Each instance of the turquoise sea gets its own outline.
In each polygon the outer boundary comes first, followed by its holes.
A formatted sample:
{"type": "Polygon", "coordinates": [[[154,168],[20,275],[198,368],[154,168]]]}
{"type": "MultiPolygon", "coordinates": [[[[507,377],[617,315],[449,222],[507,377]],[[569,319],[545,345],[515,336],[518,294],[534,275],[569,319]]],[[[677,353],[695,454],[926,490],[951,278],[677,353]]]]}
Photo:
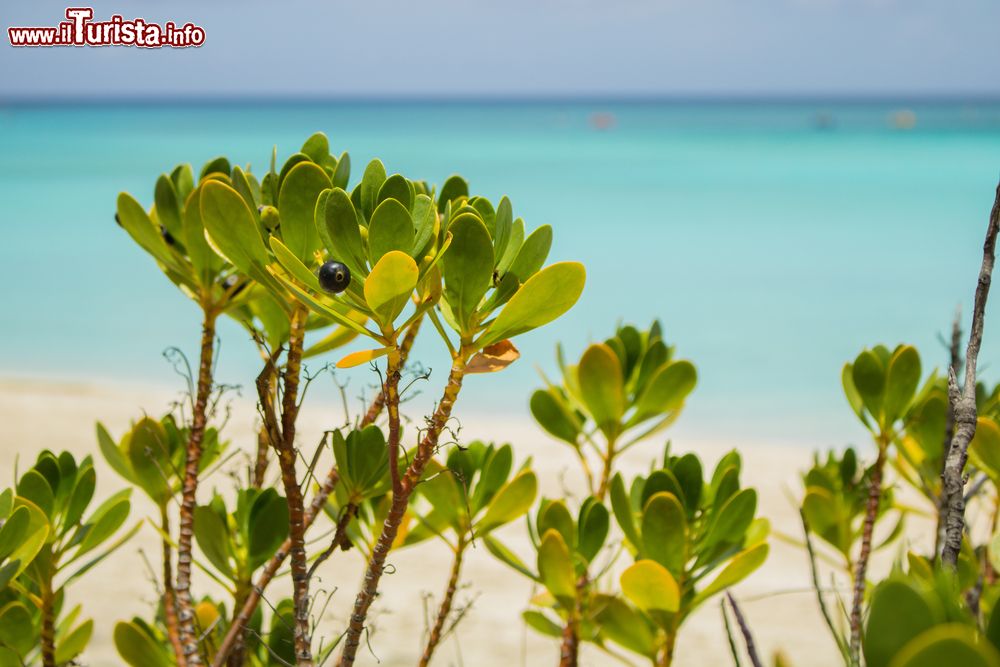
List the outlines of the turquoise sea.
{"type": "MultiPolygon", "coordinates": [[[[968,313],[981,257],[982,240],[1000,169],[1000,102],[974,101],[818,101],[401,103],[379,102],[21,104],[0,106],[0,376],[114,380],[180,387],[180,381],[160,353],[173,344],[193,355],[198,331],[196,308],[178,293],[113,221],[116,193],[126,189],[149,205],[155,177],[181,161],[199,164],[220,153],[265,172],[273,143],[287,157],[313,131],[324,130],[336,150],[350,150],[357,177],[366,160],[379,155],[390,170],[439,182],[455,171],[466,175],[475,191],[494,197],[507,193],[530,229],[546,222],[556,229],[551,259],[580,259],[588,266],[588,284],[580,304],[558,323],[520,338],[523,359],[498,376],[470,378],[462,402],[466,415],[486,412],[524,417],[530,390],[539,383],[536,367],[553,371],[556,340],[576,356],[587,342],[607,336],[619,320],[644,324],[659,316],[679,353],[698,364],[700,383],[675,431],[676,438],[828,445],[862,439],[840,390],[839,368],[867,344],[917,343],[929,368],[947,359],[937,335],[948,330],[957,304],[968,313]],[[898,130],[889,119],[903,108],[915,114],[915,128],[898,130]],[[594,116],[613,124],[597,130],[594,116]]],[[[253,347],[236,324],[224,326],[219,380],[246,383],[259,364],[253,347]]],[[[425,410],[447,371],[439,340],[428,335],[415,354],[434,372],[410,411],[425,410]]],[[[986,379],[1000,381],[1000,291],[988,313],[981,367],[986,379]]],[[[364,368],[343,375],[352,396],[374,380],[364,368]]],[[[322,378],[314,389],[335,408],[332,382],[322,378]]]]}

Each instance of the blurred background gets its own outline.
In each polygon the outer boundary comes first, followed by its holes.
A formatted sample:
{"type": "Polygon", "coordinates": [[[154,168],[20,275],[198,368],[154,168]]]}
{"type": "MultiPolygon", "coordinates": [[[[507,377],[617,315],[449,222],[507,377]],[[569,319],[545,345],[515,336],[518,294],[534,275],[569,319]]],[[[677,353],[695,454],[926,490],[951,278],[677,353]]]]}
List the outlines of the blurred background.
{"type": "MultiPolygon", "coordinates": [[[[178,389],[181,382],[160,352],[177,344],[194,357],[198,314],[113,221],[116,194],[125,189],[149,206],[155,177],[181,162],[201,163],[223,153],[263,174],[275,144],[281,161],[317,129],[328,133],[334,151],[349,150],[357,174],[376,155],[392,171],[438,183],[456,171],[489,198],[508,194],[529,228],[551,223],[556,233],[551,259],[580,259],[588,267],[588,284],[580,304],[557,324],[522,337],[522,360],[496,377],[469,379],[463,414],[492,413],[527,419],[527,399],[543,371],[552,371],[557,340],[572,357],[622,323],[662,319],[668,339],[700,368],[700,382],[673,437],[720,442],[840,446],[860,435],[840,389],[840,367],[864,345],[918,344],[928,368],[948,360],[938,335],[948,332],[957,306],[969,314],[987,218],[1000,169],[999,5],[991,1],[816,0],[520,1],[491,4],[436,0],[419,3],[181,2],[103,2],[93,7],[98,20],[115,15],[202,25],[207,39],[201,48],[166,49],[0,46],[0,228],[1,376],[178,389]]],[[[244,331],[225,326],[218,379],[240,383],[257,371],[259,357],[244,331]]],[[[4,27],[57,25],[66,5],[39,0],[4,7],[4,27]]],[[[989,310],[980,371],[995,382],[1000,351],[1000,308],[989,310]]],[[[446,362],[432,338],[414,355],[442,382],[446,362]]],[[[342,377],[352,397],[376,380],[362,370],[342,377]]],[[[314,389],[333,400],[336,386],[327,377],[314,389]]],[[[426,409],[418,396],[410,411],[426,409]]]]}

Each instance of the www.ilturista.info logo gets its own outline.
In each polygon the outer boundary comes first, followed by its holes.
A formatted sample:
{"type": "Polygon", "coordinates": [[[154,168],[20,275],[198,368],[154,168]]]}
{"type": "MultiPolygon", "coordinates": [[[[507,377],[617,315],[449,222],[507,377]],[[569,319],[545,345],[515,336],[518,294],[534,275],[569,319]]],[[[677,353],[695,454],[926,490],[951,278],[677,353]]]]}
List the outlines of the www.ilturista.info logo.
{"type": "Polygon", "coordinates": [[[133,46],[147,48],[173,47],[171,48],[200,47],[205,41],[205,29],[190,22],[180,26],[170,21],[162,25],[145,21],[141,18],[126,20],[120,15],[114,15],[107,21],[92,21],[95,12],[89,7],[72,7],[65,10],[66,21],[60,22],[57,26],[41,27],[9,27],[8,32],[10,44],[16,47],[87,46],[133,46]]]}

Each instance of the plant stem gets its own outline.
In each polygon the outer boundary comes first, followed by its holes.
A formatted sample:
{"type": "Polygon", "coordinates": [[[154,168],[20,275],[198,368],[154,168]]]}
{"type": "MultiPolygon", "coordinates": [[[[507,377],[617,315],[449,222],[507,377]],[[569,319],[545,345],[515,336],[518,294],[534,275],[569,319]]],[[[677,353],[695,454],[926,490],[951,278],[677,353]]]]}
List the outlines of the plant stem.
{"type": "Polygon", "coordinates": [[[399,469],[400,425],[399,403],[400,399],[398,389],[402,366],[401,359],[401,354],[398,347],[394,346],[387,355],[387,371],[382,393],[385,397],[385,401],[388,418],[388,459],[393,495],[401,493],[401,482],[399,469]]]}
{"type": "Polygon", "coordinates": [[[342,548],[346,549],[351,545],[347,538],[347,527],[357,511],[357,505],[350,503],[344,507],[341,515],[337,522],[334,534],[328,547],[313,563],[309,570],[308,574],[310,581],[321,563],[327,560],[337,548],[342,548]]]}
{"type": "Polygon", "coordinates": [[[805,542],[809,559],[813,587],[816,593],[819,608],[826,624],[840,651],[845,662],[849,662],[849,649],[841,633],[837,630],[825,601],[822,588],[820,583],[818,566],[813,543],[807,519],[804,511],[799,507],[805,542]]]}
{"type": "Polygon", "coordinates": [[[577,625],[578,627],[578,622],[574,613],[567,621],[563,629],[561,646],[560,647],[560,658],[559,667],[577,667],[578,663],[578,656],[579,642],[577,625]]]}
{"type": "Polygon", "coordinates": [[[880,436],[878,444],[879,451],[877,459],[873,467],[869,483],[869,492],[863,526],[861,545],[854,578],[854,590],[850,621],[851,634],[849,647],[851,664],[856,667],[860,665],[860,656],[862,609],[866,584],[866,573],[871,551],[874,525],[878,513],[882,488],[882,476],[888,444],[883,436],[880,436]]]}
{"type": "Polygon", "coordinates": [[[753,667],[763,667],[757,652],[755,642],[749,626],[739,607],[731,593],[727,591],[726,595],[744,639],[746,650],[753,667]]]}
{"type": "Polygon", "coordinates": [[[615,453],[616,438],[608,438],[606,452],[603,457],[603,466],[600,484],[596,493],[596,497],[599,501],[603,501],[607,491],[612,471],[614,457],[615,453]]]}
{"type": "MultiPolygon", "coordinates": [[[[291,539],[287,538],[262,571],[242,607],[238,607],[213,662],[211,667],[223,667],[230,652],[242,636],[246,627],[259,604],[264,591],[280,569],[288,555],[291,548],[291,539]]],[[[321,513],[326,502],[339,480],[338,468],[333,465],[317,490],[304,517],[304,530],[308,530],[321,513]]],[[[385,405],[384,394],[380,393],[374,400],[360,423],[359,429],[375,423],[385,405]]],[[[409,328],[400,347],[404,362],[413,343],[420,320],[418,319],[409,328]]],[[[258,390],[260,394],[261,381],[258,377],[258,390]]],[[[260,376],[266,377],[267,366],[260,376]]],[[[268,421],[265,417],[265,429],[268,421]]]]}
{"type": "MultiPolygon", "coordinates": [[[[423,319],[423,315],[414,320],[407,329],[399,346],[400,363],[400,371],[408,356],[420,328],[423,319]]],[[[384,388],[376,397],[371,404],[362,422],[362,426],[375,423],[379,415],[386,405],[387,396],[384,388]]]]}
{"type": "MultiPolygon", "coordinates": [[[[187,664],[179,633],[177,612],[172,570],[172,548],[170,542],[165,536],[162,540],[162,553],[163,591],[162,602],[164,610],[164,617],[168,638],[172,647],[178,667],[183,667],[187,664]]],[[[161,515],[161,528],[164,535],[170,535],[170,526],[167,506],[164,502],[160,507],[161,515]]]]}
{"type": "Polygon", "coordinates": [[[949,400],[955,415],[955,431],[947,453],[943,477],[945,539],[942,551],[942,562],[953,571],[956,567],[965,525],[964,515],[965,507],[963,474],[969,445],[975,434],[977,419],[976,394],[976,373],[978,356],[983,336],[984,316],[995,258],[995,249],[1000,219],[1000,185],[997,186],[995,201],[990,216],[983,252],[983,259],[975,292],[973,313],[966,353],[964,387],[959,390],[956,368],[951,368],[949,374],[949,400]]]}
{"type": "Polygon", "coordinates": [[[177,568],[176,598],[180,640],[182,644],[184,657],[187,665],[200,665],[202,661],[198,646],[198,634],[191,590],[192,548],[194,529],[194,514],[203,440],[207,422],[207,409],[213,383],[213,363],[216,313],[214,308],[206,306],[203,310],[204,314],[197,388],[187,448],[179,524],[177,568]]]}
{"type": "Polygon", "coordinates": [[[40,649],[43,667],[56,667],[55,652],[55,626],[54,597],[51,580],[42,583],[41,592],[41,610],[40,649]]]}
{"type": "Polygon", "coordinates": [[[305,544],[304,503],[296,472],[295,430],[298,411],[298,393],[307,311],[298,305],[292,313],[287,357],[284,371],[281,418],[281,438],[276,444],[277,456],[289,511],[289,530],[291,569],[293,585],[294,617],[294,639],[296,663],[299,667],[313,667],[309,621],[309,585],[305,544]]]}
{"type": "Polygon", "coordinates": [[[453,359],[453,364],[443,394],[414,457],[400,483],[400,493],[394,493],[389,511],[384,522],[383,527],[368,564],[361,589],[357,596],[345,639],[343,652],[339,663],[341,667],[350,667],[354,663],[368,611],[376,595],[380,579],[384,572],[385,560],[391,548],[408,505],[409,497],[422,475],[437,446],[439,437],[451,416],[452,409],[461,389],[468,357],[475,351],[463,340],[463,345],[453,359]]]}
{"type": "Polygon", "coordinates": [[[458,541],[446,590],[441,602],[434,624],[430,631],[421,659],[418,663],[419,667],[427,667],[435,650],[441,639],[445,623],[451,612],[454,597],[458,585],[463,556],[467,543],[464,536],[458,541]]]}

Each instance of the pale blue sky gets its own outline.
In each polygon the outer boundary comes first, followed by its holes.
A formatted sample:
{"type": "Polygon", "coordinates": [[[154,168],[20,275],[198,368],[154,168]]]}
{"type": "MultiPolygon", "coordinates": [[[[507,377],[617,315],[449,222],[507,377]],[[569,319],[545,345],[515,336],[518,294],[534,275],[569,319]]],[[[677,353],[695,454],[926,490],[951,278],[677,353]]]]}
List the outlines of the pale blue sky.
{"type": "MultiPolygon", "coordinates": [[[[206,27],[207,43],[199,49],[74,48],[14,49],[5,41],[0,50],[0,96],[279,96],[469,96],[692,95],[1000,95],[1000,3],[995,0],[596,0],[426,0],[422,2],[260,0],[155,3],[121,0],[96,3],[97,19],[116,13],[158,21],[194,22],[206,27]]],[[[5,2],[2,25],[54,25],[63,17],[64,1],[5,2]]]]}

